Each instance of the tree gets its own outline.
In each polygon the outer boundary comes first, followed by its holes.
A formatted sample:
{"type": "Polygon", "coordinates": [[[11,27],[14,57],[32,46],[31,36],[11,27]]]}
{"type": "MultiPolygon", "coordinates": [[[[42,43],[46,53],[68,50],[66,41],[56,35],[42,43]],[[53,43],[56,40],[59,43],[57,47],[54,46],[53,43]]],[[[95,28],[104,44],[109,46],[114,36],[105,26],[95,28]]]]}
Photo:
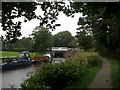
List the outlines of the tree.
{"type": "Polygon", "coordinates": [[[17,18],[21,18],[19,17],[24,16],[25,18],[24,22],[25,21],[30,20],[34,18],[36,18],[35,12],[34,11],[36,8],[36,3],[30,2],[23,3],[21,2],[3,2],[2,5],[2,26],[4,31],[6,31],[6,40],[7,40],[11,41],[10,40],[14,42],[18,39],[16,38],[21,36],[20,28],[21,30],[21,22],[19,21],[14,23],[13,20],[13,19],[17,18]]]}
{"type": "Polygon", "coordinates": [[[73,39],[68,45],[68,47],[75,48],[79,47],[78,46],[78,39],[75,37],[73,37],[73,39]]]}
{"type": "Polygon", "coordinates": [[[21,25],[22,22],[18,21],[19,22],[14,22],[12,21],[16,18],[24,17],[24,22],[30,21],[31,19],[35,19],[35,18],[40,20],[40,26],[44,26],[44,27],[52,29],[52,30],[55,29],[56,26],[60,26],[60,24],[56,24],[55,22],[57,19],[58,14],[59,16],[59,11],[63,10],[63,7],[66,5],[62,2],[38,2],[40,3],[32,2],[3,2],[2,5],[2,23],[3,31],[6,31],[6,40],[10,42],[11,40],[11,42],[15,42],[17,39],[17,38],[21,36],[21,31],[20,33],[21,25]],[[35,11],[38,5],[39,5],[41,9],[44,13],[43,15],[37,16],[35,13],[35,11]]]}
{"type": "Polygon", "coordinates": [[[88,34],[85,30],[81,30],[79,33],[78,31],[76,36],[78,39],[78,41],[80,48],[84,49],[85,51],[89,49],[94,47],[93,40],[92,34],[91,36],[89,32],[88,34]]]}
{"type": "Polygon", "coordinates": [[[33,44],[33,50],[34,50],[38,53],[40,54],[49,50],[50,52],[52,45],[51,33],[48,31],[48,29],[40,27],[38,28],[41,28],[41,30],[37,30],[35,29],[32,34],[33,36],[34,43],[33,44]]]}
{"type": "Polygon", "coordinates": [[[79,10],[81,7],[82,9],[81,13],[82,12],[84,16],[85,17],[80,18],[78,24],[79,24],[81,29],[85,28],[87,30],[92,30],[94,36],[96,40],[98,49],[101,53],[102,54],[109,54],[109,56],[112,56],[119,57],[120,53],[120,34],[119,36],[120,30],[119,31],[120,27],[120,17],[119,19],[120,13],[120,2],[116,2],[112,3],[108,2],[103,2],[105,3],[74,3],[72,4],[75,11],[79,10]]]}
{"type": "Polygon", "coordinates": [[[6,41],[5,43],[4,38],[1,34],[0,41],[0,50],[5,50],[5,45],[6,41]]]}
{"type": "Polygon", "coordinates": [[[64,32],[60,32],[54,35],[53,38],[53,46],[58,47],[68,47],[70,42],[72,42],[73,38],[73,37],[70,32],[66,31],[62,31],[64,32]]]}

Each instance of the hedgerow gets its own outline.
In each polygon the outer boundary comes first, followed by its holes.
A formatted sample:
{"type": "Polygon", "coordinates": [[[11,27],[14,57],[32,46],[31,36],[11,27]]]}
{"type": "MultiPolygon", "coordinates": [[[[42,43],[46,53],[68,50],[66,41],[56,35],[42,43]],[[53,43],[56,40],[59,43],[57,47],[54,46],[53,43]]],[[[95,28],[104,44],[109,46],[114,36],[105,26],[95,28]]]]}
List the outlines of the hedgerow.
{"type": "Polygon", "coordinates": [[[44,90],[42,89],[49,90],[47,89],[56,90],[60,90],[64,88],[69,85],[72,85],[73,83],[78,81],[79,79],[80,81],[81,76],[85,74],[84,73],[86,69],[98,64],[100,59],[99,59],[97,54],[91,54],[89,55],[78,54],[70,60],[65,60],[67,61],[56,64],[48,64],[44,66],[33,74],[30,78],[25,81],[21,84],[22,89],[29,88],[38,88],[44,90]]]}

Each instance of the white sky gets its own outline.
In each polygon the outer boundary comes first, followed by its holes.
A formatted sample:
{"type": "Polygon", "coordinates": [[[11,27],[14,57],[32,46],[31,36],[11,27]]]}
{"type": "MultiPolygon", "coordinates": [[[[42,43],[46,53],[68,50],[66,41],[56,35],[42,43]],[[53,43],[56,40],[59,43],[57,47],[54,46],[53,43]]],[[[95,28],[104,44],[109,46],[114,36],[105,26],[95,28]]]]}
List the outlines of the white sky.
{"type": "MultiPolygon", "coordinates": [[[[61,24],[61,26],[57,27],[56,28],[53,32],[52,30],[52,33],[53,35],[59,32],[67,30],[70,32],[71,32],[71,33],[73,36],[76,35],[77,22],[80,15],[81,14],[76,14],[74,18],[66,17],[67,16],[61,13],[58,17],[58,20],[55,22],[61,24]]],[[[33,30],[36,26],[39,26],[39,20],[35,19],[32,20],[26,23],[24,21],[21,26],[22,28],[21,27],[22,36],[29,36],[29,34],[31,34],[33,30]]]]}
{"type": "MultiPolygon", "coordinates": [[[[71,33],[74,37],[76,34],[76,30],[77,32],[76,28],[79,26],[77,26],[77,22],[79,17],[83,15],[79,13],[80,14],[75,14],[75,17],[74,18],[68,17],[61,12],[59,16],[58,15],[58,20],[55,22],[62,25],[58,27],[55,27],[57,28],[53,31],[52,32],[53,35],[59,32],[69,30],[67,31],[71,32],[71,33]]],[[[26,22],[22,22],[21,27],[21,31],[22,35],[21,38],[24,37],[29,37],[30,33],[31,35],[33,30],[36,26],[39,26],[39,20],[35,19],[34,19],[30,21],[29,21],[25,23],[26,22]]],[[[36,15],[37,13],[38,15],[42,13],[40,9],[37,9],[36,11],[36,15]]],[[[4,37],[5,33],[6,32],[1,31],[0,35],[3,35],[4,37]]],[[[16,21],[18,20],[23,21],[24,19],[24,18],[20,18],[20,19],[13,20],[16,21]]],[[[2,30],[1,26],[0,29],[1,30],[2,30]]]]}

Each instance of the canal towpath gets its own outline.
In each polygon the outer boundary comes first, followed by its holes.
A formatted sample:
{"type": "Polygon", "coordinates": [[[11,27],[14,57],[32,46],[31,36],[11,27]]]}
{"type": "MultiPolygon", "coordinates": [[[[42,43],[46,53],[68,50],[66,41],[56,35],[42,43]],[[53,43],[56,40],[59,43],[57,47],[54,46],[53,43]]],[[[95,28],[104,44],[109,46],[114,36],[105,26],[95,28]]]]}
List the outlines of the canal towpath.
{"type": "Polygon", "coordinates": [[[108,60],[102,57],[100,57],[102,61],[103,62],[102,67],[98,72],[96,75],[96,76],[93,80],[88,86],[88,88],[112,88],[111,74],[110,64],[108,60]]]}

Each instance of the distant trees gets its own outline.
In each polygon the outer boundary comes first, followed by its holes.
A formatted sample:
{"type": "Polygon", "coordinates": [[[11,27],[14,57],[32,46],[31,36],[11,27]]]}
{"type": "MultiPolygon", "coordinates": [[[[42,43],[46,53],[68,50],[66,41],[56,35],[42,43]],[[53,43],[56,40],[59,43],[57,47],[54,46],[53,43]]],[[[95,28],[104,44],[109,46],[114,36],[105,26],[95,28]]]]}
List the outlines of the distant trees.
{"type": "MultiPolygon", "coordinates": [[[[23,37],[23,38],[18,40],[14,43],[3,43],[3,45],[1,46],[3,46],[2,50],[15,51],[27,51],[38,52],[36,53],[40,54],[47,51],[51,51],[51,47],[53,46],[58,47],[71,47],[73,48],[78,47],[77,40],[77,38],[72,36],[70,32],[68,31],[66,31],[60,32],[54,35],[51,35],[51,31],[50,33],[49,30],[46,28],[44,28],[39,26],[34,29],[32,35],[31,33],[31,37],[23,37]]],[[[4,40],[5,39],[1,38],[2,42],[4,42],[4,40]]]]}
{"type": "Polygon", "coordinates": [[[32,38],[28,37],[27,38],[23,37],[22,39],[17,40],[14,44],[14,50],[18,50],[19,52],[19,50],[24,51],[32,51],[33,42],[32,38]]]}
{"type": "MultiPolygon", "coordinates": [[[[5,50],[12,51],[14,51],[14,44],[12,43],[7,43],[9,44],[5,44],[5,50]]],[[[20,49],[19,48],[19,50],[20,50],[20,49]]]]}
{"type": "Polygon", "coordinates": [[[2,50],[13,51],[32,51],[33,42],[32,38],[29,37],[25,38],[27,37],[23,37],[23,38],[18,40],[14,43],[6,43],[4,40],[4,38],[2,42],[3,42],[2,45],[2,50]]]}
{"type": "Polygon", "coordinates": [[[69,45],[73,40],[74,39],[70,32],[66,31],[62,31],[64,32],[60,32],[54,35],[53,38],[53,46],[60,47],[58,46],[63,47],[69,47],[69,45]]]}

